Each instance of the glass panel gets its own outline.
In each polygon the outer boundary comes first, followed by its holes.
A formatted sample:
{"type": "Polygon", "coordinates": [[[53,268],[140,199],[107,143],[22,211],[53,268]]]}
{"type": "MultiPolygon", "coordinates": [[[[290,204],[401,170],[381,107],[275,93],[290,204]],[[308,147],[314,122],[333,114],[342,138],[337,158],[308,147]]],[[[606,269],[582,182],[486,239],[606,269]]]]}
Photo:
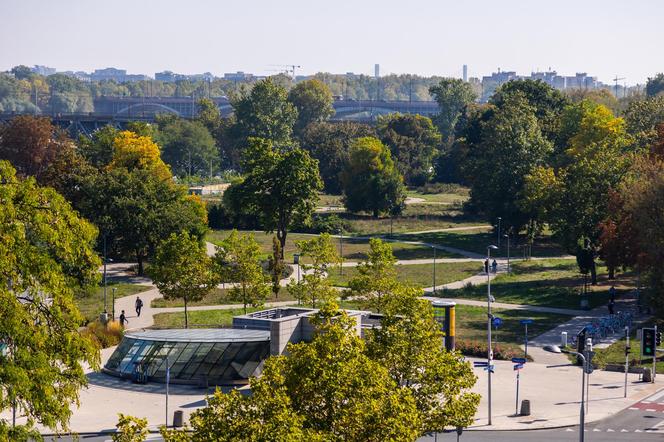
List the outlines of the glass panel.
{"type": "MultiPolygon", "coordinates": [[[[168,354],[168,363],[171,368],[181,353],[188,344],[184,342],[175,343],[175,345],[168,354]]],[[[162,363],[154,374],[155,377],[166,377],[166,364],[162,363]]],[[[173,377],[173,372],[171,372],[171,377],[173,377]]]]}
{"type": "Polygon", "coordinates": [[[180,378],[185,379],[191,379],[192,377],[201,378],[196,371],[201,365],[207,355],[213,347],[213,343],[202,343],[191,358],[188,364],[182,371],[180,374],[180,378]],[[193,376],[195,372],[198,376],[193,376]]]}
{"type": "Polygon", "coordinates": [[[175,344],[168,342],[162,342],[160,347],[153,353],[151,362],[148,371],[148,376],[158,376],[165,377],[165,367],[162,367],[163,363],[170,352],[173,348],[175,344]]]}
{"type": "Polygon", "coordinates": [[[120,363],[126,352],[130,349],[134,342],[134,340],[129,338],[124,338],[120,344],[109,359],[106,364],[106,368],[110,370],[117,370],[120,363]]]}
{"type": "Polygon", "coordinates": [[[180,373],[190,360],[190,359],[199,346],[199,343],[189,343],[183,350],[180,354],[175,363],[171,365],[171,378],[180,378],[180,373]]]}
{"type": "Polygon", "coordinates": [[[133,366],[132,361],[134,357],[139,350],[145,343],[144,341],[137,340],[127,353],[125,355],[121,362],[119,367],[119,371],[123,373],[131,373],[133,370],[133,366]]]}
{"type": "Polygon", "coordinates": [[[237,354],[246,343],[231,343],[220,359],[215,365],[211,371],[208,376],[210,380],[217,380],[221,378],[223,373],[224,373],[237,354]]]}
{"type": "Polygon", "coordinates": [[[217,343],[208,353],[204,360],[201,364],[197,372],[197,377],[202,379],[209,375],[214,366],[217,362],[222,356],[229,344],[227,343],[217,343]]]}
{"type": "Polygon", "coordinates": [[[252,374],[244,372],[245,365],[257,357],[261,348],[264,343],[258,342],[250,342],[248,343],[244,343],[238,352],[237,352],[224,373],[221,378],[234,380],[247,378],[252,374]]]}

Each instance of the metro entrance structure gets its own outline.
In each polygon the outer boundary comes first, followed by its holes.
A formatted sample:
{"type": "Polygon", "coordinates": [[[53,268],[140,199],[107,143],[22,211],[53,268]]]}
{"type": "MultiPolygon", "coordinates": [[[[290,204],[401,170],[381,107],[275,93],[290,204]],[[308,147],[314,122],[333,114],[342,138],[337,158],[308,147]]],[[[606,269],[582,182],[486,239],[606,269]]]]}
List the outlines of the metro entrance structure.
{"type": "MultiPolygon", "coordinates": [[[[138,382],[166,382],[168,366],[170,383],[190,384],[199,386],[245,384],[251,377],[261,375],[264,360],[271,355],[283,355],[289,343],[307,342],[312,339],[315,331],[310,319],[318,313],[317,309],[292,307],[270,309],[234,317],[232,328],[204,329],[177,329],[128,331],[103,368],[104,373],[138,382]]],[[[363,337],[367,329],[379,327],[382,315],[366,311],[346,310],[348,317],[355,321],[358,336],[363,337]]],[[[450,310],[455,303],[435,306],[447,312],[448,319],[442,327],[446,335],[446,347],[453,350],[454,320],[449,321],[450,310]]]]}

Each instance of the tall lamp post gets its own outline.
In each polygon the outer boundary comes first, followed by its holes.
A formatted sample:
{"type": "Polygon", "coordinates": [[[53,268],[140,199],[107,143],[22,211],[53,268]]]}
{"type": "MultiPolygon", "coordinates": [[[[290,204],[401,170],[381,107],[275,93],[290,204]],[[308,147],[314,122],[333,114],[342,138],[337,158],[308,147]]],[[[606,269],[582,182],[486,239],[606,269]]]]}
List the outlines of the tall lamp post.
{"type": "Polygon", "coordinates": [[[586,366],[586,360],[585,356],[581,353],[576,352],[568,350],[564,350],[557,346],[553,345],[554,346],[545,346],[544,349],[550,352],[555,353],[566,353],[574,355],[581,359],[583,365],[582,376],[581,393],[580,414],[579,437],[579,442],[584,442],[585,420],[585,388],[586,366]]]}
{"type": "Polygon", "coordinates": [[[436,291],[436,247],[434,246],[432,246],[433,252],[433,294],[435,297],[436,291]]]}
{"type": "MultiPolygon", "coordinates": [[[[487,366],[488,380],[488,425],[492,425],[492,411],[491,378],[492,370],[491,370],[493,354],[492,347],[492,338],[491,334],[492,320],[493,319],[491,311],[491,274],[489,266],[485,266],[487,277],[487,336],[488,340],[487,359],[488,368],[487,366]]],[[[489,245],[487,248],[487,263],[489,263],[491,250],[496,250],[499,248],[494,245],[489,245]]]]}
{"type": "Polygon", "coordinates": [[[339,243],[340,247],[340,275],[343,275],[343,229],[340,229],[339,231],[340,239],[339,243]]]}

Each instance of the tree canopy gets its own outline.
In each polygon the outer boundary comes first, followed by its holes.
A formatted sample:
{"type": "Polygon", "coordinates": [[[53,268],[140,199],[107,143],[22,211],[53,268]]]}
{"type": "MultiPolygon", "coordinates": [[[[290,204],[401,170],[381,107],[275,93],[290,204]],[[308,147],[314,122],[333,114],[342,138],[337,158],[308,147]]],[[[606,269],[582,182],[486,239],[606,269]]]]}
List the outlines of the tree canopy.
{"type": "Polygon", "coordinates": [[[288,100],[296,108],[298,117],[295,123],[294,130],[296,134],[301,134],[304,129],[310,124],[314,122],[321,122],[330,118],[335,112],[333,106],[333,97],[328,87],[323,83],[315,78],[297,83],[288,93],[288,100]]]}
{"type": "Polygon", "coordinates": [[[454,140],[455,128],[458,120],[465,107],[476,99],[477,95],[470,84],[454,78],[444,78],[434,85],[429,87],[429,92],[439,106],[440,112],[434,119],[446,143],[450,144],[454,140]]]}

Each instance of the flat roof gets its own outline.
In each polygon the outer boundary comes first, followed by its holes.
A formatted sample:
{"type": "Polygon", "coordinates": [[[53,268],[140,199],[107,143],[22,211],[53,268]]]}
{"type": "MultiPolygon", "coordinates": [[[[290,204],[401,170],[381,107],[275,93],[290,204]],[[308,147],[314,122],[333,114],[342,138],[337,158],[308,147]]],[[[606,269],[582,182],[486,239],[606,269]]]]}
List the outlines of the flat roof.
{"type": "Polygon", "coordinates": [[[168,329],[156,330],[130,331],[125,334],[126,338],[142,340],[174,342],[198,342],[213,343],[236,342],[247,342],[270,341],[270,332],[260,330],[223,328],[225,329],[168,329]]]}

